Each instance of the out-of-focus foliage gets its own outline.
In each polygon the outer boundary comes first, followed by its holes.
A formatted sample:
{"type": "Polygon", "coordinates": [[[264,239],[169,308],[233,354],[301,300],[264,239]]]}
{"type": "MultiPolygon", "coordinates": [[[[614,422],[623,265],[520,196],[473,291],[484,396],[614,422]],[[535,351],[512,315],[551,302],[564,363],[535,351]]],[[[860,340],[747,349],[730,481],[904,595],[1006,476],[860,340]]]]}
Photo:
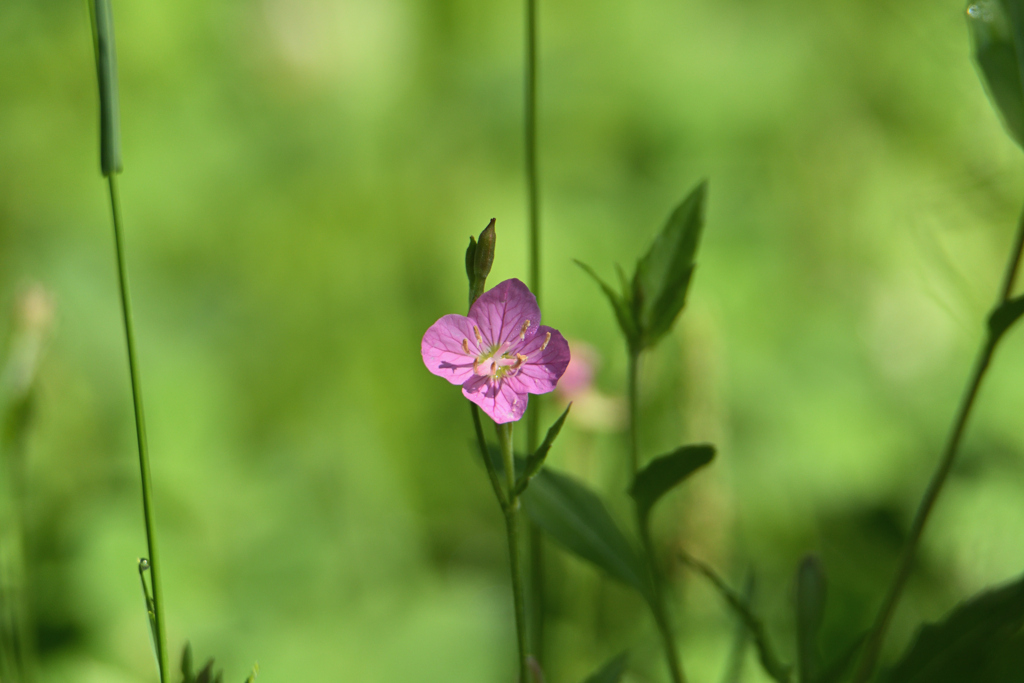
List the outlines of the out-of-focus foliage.
{"type": "MultiPolygon", "coordinates": [[[[423,370],[416,343],[434,319],[465,308],[465,239],[498,217],[493,283],[526,271],[521,138],[522,11],[518,3],[386,0],[285,0],[137,3],[115,1],[124,173],[120,180],[149,427],[170,647],[190,639],[238,681],[258,658],[262,681],[499,681],[511,678],[514,642],[501,516],[469,443],[473,432],[462,396],[423,370]]],[[[624,387],[625,351],[607,304],[571,258],[597,266],[636,259],[684,191],[705,176],[712,181],[699,261],[683,317],[642,366],[642,453],[665,453],[680,443],[715,442],[715,463],[660,503],[653,530],[664,548],[683,546],[721,570],[734,586],[750,567],[758,577],[758,611],[782,652],[794,653],[793,572],[804,552],[816,551],[829,575],[829,607],[819,636],[823,662],[835,661],[869,622],[945,432],[987,314],[1024,195],[1024,164],[978,81],[961,1],[753,0],[706,3],[648,0],[626,3],[540,2],[539,117],[545,320],[603,357],[593,391],[615,398],[624,387]]],[[[39,375],[26,457],[26,549],[41,681],[152,681],[153,663],[135,563],[144,550],[130,399],[106,195],[99,173],[96,85],[88,16],[83,3],[0,2],[0,303],[8,311],[22,283],[39,280],[53,293],[58,319],[39,375]]],[[[1003,342],[896,622],[885,661],[896,661],[922,620],[935,621],[965,597],[1024,569],[1023,335],[1014,327],[1003,342]]],[[[662,675],[656,634],[638,596],[551,548],[548,680],[583,680],[614,652],[631,649],[630,667],[656,681],[662,675]]],[[[604,493],[621,525],[630,523],[623,435],[599,427],[578,400],[547,460],[604,493]]],[[[668,552],[683,662],[693,681],[718,680],[732,643],[733,619],[710,587],[680,570],[668,552]]],[[[543,423],[550,424],[563,407],[550,400],[543,423]]],[[[601,402],[605,425],[620,403],[601,402]]],[[[764,678],[748,661],[746,681],[764,678]]]]}
{"type": "Polygon", "coordinates": [[[1009,683],[1020,679],[1024,664],[1024,579],[974,597],[961,605],[939,624],[927,624],[920,631],[909,650],[884,679],[893,683],[942,683],[969,680],[987,683],[1009,683]]]}

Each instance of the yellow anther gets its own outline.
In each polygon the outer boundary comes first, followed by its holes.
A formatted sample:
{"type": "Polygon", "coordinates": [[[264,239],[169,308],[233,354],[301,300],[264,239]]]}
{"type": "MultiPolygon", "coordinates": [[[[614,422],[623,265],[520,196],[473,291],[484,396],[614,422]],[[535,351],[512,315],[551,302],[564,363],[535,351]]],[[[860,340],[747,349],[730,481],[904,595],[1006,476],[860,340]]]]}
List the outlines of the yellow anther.
{"type": "Polygon", "coordinates": [[[478,326],[474,325],[473,328],[476,339],[478,343],[478,344],[482,344],[483,342],[478,326]]]}
{"type": "Polygon", "coordinates": [[[541,351],[545,350],[549,343],[551,339],[551,332],[547,332],[545,338],[545,340],[542,345],[540,349],[541,351]]]}
{"type": "Polygon", "coordinates": [[[520,335],[519,335],[521,340],[524,340],[527,331],[531,324],[531,321],[527,319],[523,324],[521,328],[520,335]]]}
{"type": "Polygon", "coordinates": [[[470,351],[468,343],[468,339],[464,338],[462,342],[462,347],[464,351],[467,355],[470,355],[470,351]]]}

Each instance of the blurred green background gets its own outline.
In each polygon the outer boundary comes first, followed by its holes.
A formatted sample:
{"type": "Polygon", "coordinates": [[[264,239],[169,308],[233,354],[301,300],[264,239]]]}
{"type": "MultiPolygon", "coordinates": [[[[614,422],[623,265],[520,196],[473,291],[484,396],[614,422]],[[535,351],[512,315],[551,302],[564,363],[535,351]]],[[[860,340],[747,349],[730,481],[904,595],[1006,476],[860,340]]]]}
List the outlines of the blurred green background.
{"type": "MultiPolygon", "coordinates": [[[[125,170],[121,187],[148,418],[172,660],[187,637],[201,660],[213,655],[237,681],[259,660],[262,681],[511,681],[514,640],[501,515],[469,449],[470,423],[459,391],[425,371],[417,349],[422,332],[438,317],[465,307],[463,252],[468,238],[497,216],[498,252],[490,283],[526,275],[521,3],[462,0],[184,0],[173,3],[116,3],[125,170]]],[[[652,457],[686,440],[718,443],[717,462],[659,508],[656,523],[665,548],[682,546],[718,567],[737,587],[749,569],[758,577],[757,603],[782,651],[792,660],[792,575],[804,551],[820,553],[831,579],[823,651],[834,655],[867,625],[883,593],[909,520],[943,440],[997,285],[1024,193],[1024,164],[987,101],[972,64],[961,2],[950,0],[725,0],[721,2],[540,0],[539,103],[545,321],[600,359],[595,385],[567,425],[550,461],[594,483],[624,513],[623,348],[606,302],[571,259],[582,259],[611,280],[615,261],[630,267],[676,203],[701,177],[710,177],[710,203],[699,268],[682,323],[644,363],[642,450],[652,457]]],[[[135,561],[145,552],[130,397],[105,184],[99,175],[96,87],[87,9],[79,2],[4,0],[0,13],[0,341],[12,338],[15,302],[35,282],[48,290],[56,316],[39,372],[25,461],[26,541],[42,681],[154,681],[155,675],[135,561]]],[[[1024,336],[1019,329],[1001,347],[947,492],[938,507],[887,653],[898,654],[921,619],[935,619],[965,595],[1024,571],[1024,336]]],[[[552,549],[549,681],[576,681],[621,648],[633,649],[632,682],[665,680],[654,629],[637,598],[552,549]]],[[[684,663],[694,681],[719,681],[735,623],[703,581],[674,566],[674,601],[684,663]]],[[[765,680],[751,656],[745,681],[765,680]]],[[[545,423],[554,418],[559,398],[545,403],[545,423]]]]}

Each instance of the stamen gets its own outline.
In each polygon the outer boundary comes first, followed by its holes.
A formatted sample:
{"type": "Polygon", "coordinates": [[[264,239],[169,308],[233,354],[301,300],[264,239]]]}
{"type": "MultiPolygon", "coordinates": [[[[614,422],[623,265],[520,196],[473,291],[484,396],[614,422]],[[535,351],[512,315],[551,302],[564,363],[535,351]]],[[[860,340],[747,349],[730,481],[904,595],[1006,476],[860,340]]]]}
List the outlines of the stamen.
{"type": "Polygon", "coordinates": [[[476,339],[478,343],[478,344],[482,344],[483,342],[478,326],[474,325],[473,328],[476,339]]]}
{"type": "Polygon", "coordinates": [[[547,332],[546,335],[545,340],[542,345],[540,349],[542,352],[547,347],[551,339],[551,332],[547,332]]]}
{"type": "Polygon", "coordinates": [[[520,335],[519,335],[521,340],[524,340],[527,331],[531,324],[531,321],[527,319],[523,324],[521,328],[520,335]]]}
{"type": "Polygon", "coordinates": [[[470,351],[468,343],[468,339],[464,338],[462,342],[462,347],[466,355],[470,355],[470,351]]]}
{"type": "Polygon", "coordinates": [[[517,366],[522,364],[525,363],[528,358],[528,356],[521,354],[516,354],[517,360],[516,366],[517,364],[517,366]]]}

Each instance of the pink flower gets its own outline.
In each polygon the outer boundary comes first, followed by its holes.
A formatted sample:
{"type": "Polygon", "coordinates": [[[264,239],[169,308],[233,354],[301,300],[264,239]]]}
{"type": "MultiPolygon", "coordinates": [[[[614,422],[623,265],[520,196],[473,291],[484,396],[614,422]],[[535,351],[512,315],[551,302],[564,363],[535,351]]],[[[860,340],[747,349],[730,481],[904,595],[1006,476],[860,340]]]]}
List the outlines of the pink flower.
{"type": "Polygon", "coordinates": [[[421,344],[422,357],[429,371],[462,387],[464,396],[484,410],[498,424],[520,420],[526,408],[529,393],[540,394],[551,392],[569,364],[570,354],[569,345],[557,330],[540,324],[540,311],[535,297],[521,280],[511,279],[500,283],[479,297],[472,306],[468,317],[455,314],[445,315],[427,330],[421,344]]]}

